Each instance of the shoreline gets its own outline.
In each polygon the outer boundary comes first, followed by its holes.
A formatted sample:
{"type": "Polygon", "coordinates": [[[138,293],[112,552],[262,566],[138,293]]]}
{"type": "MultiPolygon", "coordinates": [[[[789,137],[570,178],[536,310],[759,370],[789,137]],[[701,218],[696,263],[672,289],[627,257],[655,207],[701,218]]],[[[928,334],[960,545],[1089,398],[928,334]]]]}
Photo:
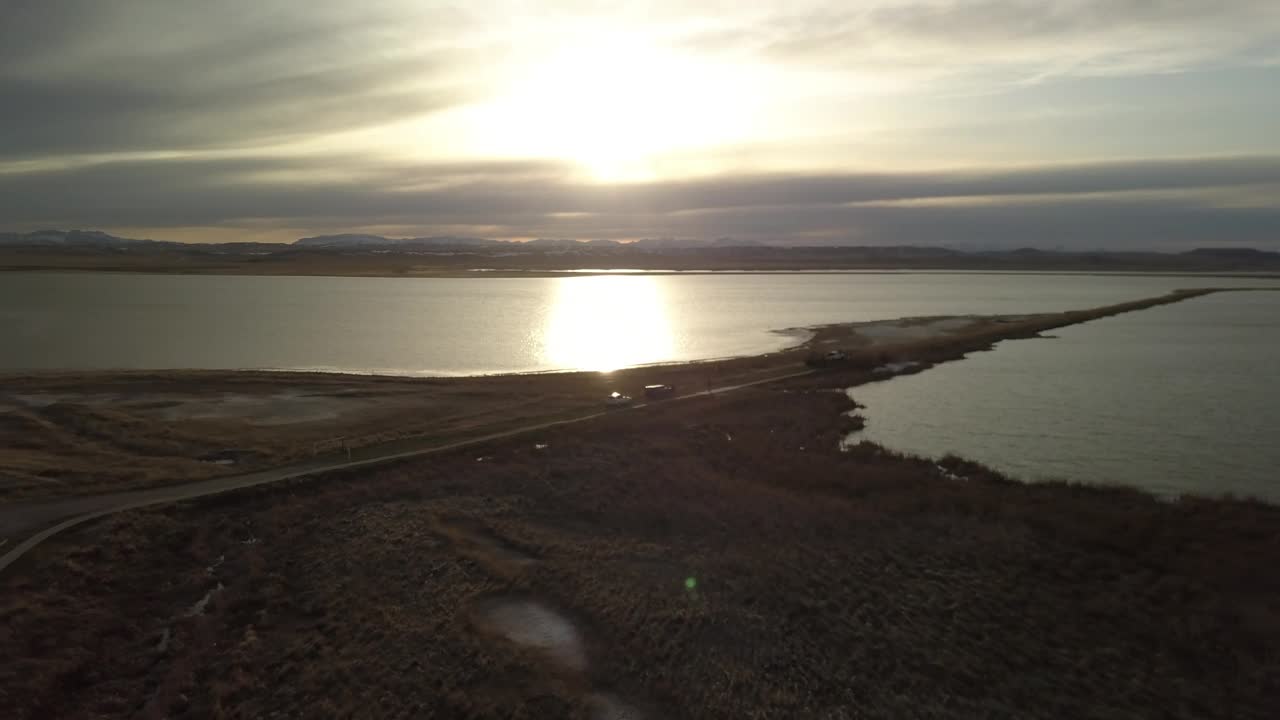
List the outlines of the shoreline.
{"type": "MultiPolygon", "coordinates": [[[[840,416],[853,402],[840,390],[871,374],[874,349],[855,363],[715,396],[696,396],[437,453],[100,518],[41,545],[0,581],[0,607],[12,670],[0,673],[0,691],[17,719],[57,716],[304,716],[346,713],[588,717],[608,699],[655,717],[817,717],[847,707],[869,715],[1083,717],[1112,711],[1162,715],[1192,708],[1200,718],[1265,714],[1274,700],[1273,654],[1280,649],[1280,582],[1256,568],[1280,559],[1280,507],[1250,501],[1185,497],[1168,503],[1134,488],[1021,483],[965,460],[916,458],[869,445],[839,452],[840,416]],[[571,652],[520,643],[528,632],[553,625],[576,639],[571,652]],[[1204,647],[1232,647],[1231,664],[1204,647]]],[[[941,347],[917,343],[911,353],[943,363],[1012,336],[1010,327],[989,327],[941,347]]],[[[1018,330],[1088,318],[1094,311],[1023,321],[1018,330]]]]}
{"type": "MultiPolygon", "coordinates": [[[[22,541],[24,534],[62,520],[84,521],[121,509],[195,498],[273,482],[342,472],[352,467],[367,467],[504,437],[528,434],[530,429],[595,420],[605,416],[597,402],[609,388],[620,388],[641,397],[640,385],[661,381],[680,388],[679,401],[766,383],[802,385],[807,381],[828,385],[835,380],[842,389],[928,369],[934,365],[964,358],[971,352],[989,350],[1003,340],[1035,337],[1048,330],[1112,315],[1232,290],[1197,289],[1086,310],[1024,316],[930,317],[820,325],[803,329],[809,337],[795,346],[764,355],[633,367],[607,373],[581,371],[437,378],[266,371],[140,371],[93,373],[51,373],[6,377],[9,387],[24,385],[27,392],[46,393],[70,386],[107,386],[116,392],[160,394],[197,383],[202,393],[225,393],[230,386],[243,392],[279,391],[280,381],[328,386],[335,397],[381,389],[461,389],[466,396],[502,397],[515,387],[529,393],[528,383],[563,384],[559,401],[513,423],[496,417],[480,424],[466,423],[451,432],[401,427],[398,435],[342,436],[340,445],[313,435],[280,454],[263,445],[247,454],[262,453],[245,464],[240,454],[230,464],[200,465],[199,481],[112,482],[68,488],[68,492],[10,492],[0,503],[0,539],[22,541]],[[837,362],[821,362],[821,354],[835,346],[846,356],[837,362]],[[804,358],[811,369],[798,372],[804,358]]],[[[412,405],[382,415],[382,422],[402,423],[412,405]]],[[[6,566],[35,544],[26,543],[4,554],[6,566]]],[[[272,434],[273,427],[247,427],[259,441],[272,434]]],[[[843,413],[832,422],[842,427],[853,420],[843,413]]],[[[161,467],[169,472],[192,470],[190,465],[161,467]]],[[[61,453],[52,462],[67,462],[61,453]]],[[[633,409],[643,411],[643,401],[633,409]]]]}
{"type": "Polygon", "coordinates": [[[580,269],[526,269],[478,268],[405,272],[388,270],[371,272],[303,271],[267,272],[265,268],[183,268],[30,266],[0,266],[0,273],[61,274],[79,275],[86,274],[241,277],[308,277],[408,279],[464,279],[558,278],[614,276],[638,277],[719,276],[897,275],[910,274],[937,275],[1002,275],[1116,277],[1169,277],[1280,280],[1280,272],[1256,271],[1189,270],[1179,271],[1157,270],[1031,269],[985,268],[895,268],[891,267],[779,269],[616,269],[602,268],[580,269]]]}
{"type": "Polygon", "coordinates": [[[614,390],[642,399],[645,384],[668,384],[682,397],[793,373],[824,352],[839,348],[845,359],[816,366],[814,372],[846,375],[847,387],[883,377],[876,368],[911,361],[913,372],[993,346],[1001,340],[1029,337],[1065,325],[1235,289],[1205,289],[1175,291],[1161,296],[1085,310],[1023,316],[917,318],[822,325],[803,329],[809,337],[795,345],[760,355],[636,366],[611,372],[565,371],[445,377],[394,376],[320,372],[191,370],[65,371],[1,374],[9,399],[0,398],[0,443],[13,444],[20,436],[25,459],[0,471],[14,478],[0,488],[1,502],[172,485],[171,477],[210,478],[290,466],[344,455],[349,459],[438,445],[551,420],[597,413],[603,397],[614,390]],[[86,451],[68,453],[81,436],[91,442],[86,451]],[[103,476],[103,467],[113,467],[118,474],[103,476]],[[211,464],[215,457],[231,459],[211,464]]]}
{"type": "MultiPolygon", "coordinates": [[[[1280,287],[1259,286],[1255,287],[1208,287],[1176,289],[1162,295],[1088,309],[1026,314],[942,316],[912,316],[874,320],[829,323],[772,329],[766,333],[783,336],[807,335],[797,343],[761,353],[653,362],[627,366],[609,371],[563,368],[537,370],[444,374],[425,374],[430,372],[402,374],[346,369],[286,368],[118,368],[96,369],[30,369],[0,370],[0,382],[11,383],[78,378],[111,380],[115,379],[167,377],[197,379],[248,379],[269,377],[379,379],[390,381],[431,381],[558,376],[631,373],[647,369],[686,368],[755,360],[812,349],[816,339],[828,342],[830,335],[816,338],[820,331],[834,331],[844,335],[860,326],[901,323],[950,318],[1012,318],[1039,319],[1064,316],[1083,317],[1098,311],[1116,314],[1161,304],[1213,294],[1243,292],[1280,292],[1280,287]]],[[[1070,321],[1067,326],[1107,316],[1103,314],[1070,321]]],[[[1053,329],[1064,325],[1053,325],[1044,329],[1053,329]]]]}

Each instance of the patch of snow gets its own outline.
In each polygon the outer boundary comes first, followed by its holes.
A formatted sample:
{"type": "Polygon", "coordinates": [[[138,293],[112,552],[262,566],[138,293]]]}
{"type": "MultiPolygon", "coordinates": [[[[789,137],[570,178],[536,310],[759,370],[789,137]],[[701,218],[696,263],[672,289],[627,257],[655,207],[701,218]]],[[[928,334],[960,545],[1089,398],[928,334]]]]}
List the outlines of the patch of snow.
{"type": "Polygon", "coordinates": [[[578,631],[568,619],[536,602],[521,600],[505,600],[491,604],[481,612],[481,619],[494,631],[514,643],[544,652],[558,664],[571,670],[580,671],[586,667],[585,651],[578,631]]]}
{"type": "Polygon", "coordinates": [[[207,575],[213,575],[217,569],[225,562],[225,555],[220,555],[218,559],[210,566],[206,567],[205,571],[207,575]]]}
{"type": "Polygon", "coordinates": [[[955,474],[940,464],[935,464],[935,468],[938,474],[943,478],[950,481],[963,481],[968,478],[955,474]]]}
{"type": "Polygon", "coordinates": [[[207,592],[201,599],[190,608],[186,614],[187,617],[192,617],[204,614],[209,603],[216,594],[224,590],[224,586],[220,581],[216,587],[207,592]]]}

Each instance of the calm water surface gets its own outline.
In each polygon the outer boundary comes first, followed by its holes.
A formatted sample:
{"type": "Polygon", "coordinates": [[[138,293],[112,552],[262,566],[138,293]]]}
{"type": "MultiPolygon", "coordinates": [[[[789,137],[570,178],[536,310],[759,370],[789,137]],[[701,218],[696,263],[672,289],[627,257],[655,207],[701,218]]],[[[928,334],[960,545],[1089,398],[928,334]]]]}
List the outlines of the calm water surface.
{"type": "Polygon", "coordinates": [[[934,456],[953,452],[1029,480],[1056,479],[1137,485],[1161,493],[1238,494],[1280,501],[1280,293],[1232,293],[1205,297],[1053,331],[1056,339],[1005,341],[995,349],[918,374],[851,389],[850,395],[867,406],[868,428],[849,439],[869,439],[896,449],[934,456]]]}
{"type": "MultiPolygon", "coordinates": [[[[579,368],[597,369],[770,351],[798,341],[775,330],[822,323],[933,315],[1042,312],[1084,308],[1145,297],[1182,287],[1280,285],[1275,281],[1172,277],[942,274],[736,275],[424,279],[0,273],[0,370],[52,369],[267,368],[442,375],[579,368]]],[[[934,455],[955,451],[1029,479],[1051,478],[1136,484],[1162,492],[1232,492],[1280,499],[1280,292],[1213,296],[1056,331],[1060,339],[1005,342],[997,349],[917,375],[857,389],[854,396],[869,406],[868,437],[893,447],[934,455]]]]}
{"type": "Polygon", "coordinates": [[[1158,294],[1182,286],[1260,284],[1255,280],[1107,276],[928,274],[621,276],[550,278],[480,278],[436,279],[0,273],[0,370],[53,369],[263,368],[444,375],[561,369],[606,369],[641,363],[697,359],[770,351],[796,342],[773,331],[802,325],[923,315],[1039,312],[1084,308],[1158,294]]]}

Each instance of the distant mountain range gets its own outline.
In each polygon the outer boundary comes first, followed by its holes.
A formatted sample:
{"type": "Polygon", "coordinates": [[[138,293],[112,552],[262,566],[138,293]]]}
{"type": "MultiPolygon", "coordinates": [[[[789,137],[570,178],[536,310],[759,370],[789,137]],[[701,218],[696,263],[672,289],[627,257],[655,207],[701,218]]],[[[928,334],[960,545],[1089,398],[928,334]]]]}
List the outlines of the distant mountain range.
{"type": "Polygon", "coordinates": [[[687,249],[707,247],[763,247],[766,243],[750,240],[736,240],[732,238],[719,238],[709,241],[694,239],[662,238],[642,239],[626,243],[612,240],[583,240],[541,238],[528,241],[506,241],[471,237],[441,236],[402,238],[390,238],[378,235],[356,234],[339,234],[302,238],[293,242],[291,246],[313,248],[402,248],[425,247],[486,247],[514,245],[525,248],[554,249],[568,249],[612,247],[624,247],[654,249],[687,249]]]}
{"type": "MultiPolygon", "coordinates": [[[[531,249],[563,249],[598,248],[691,249],[711,247],[764,247],[768,244],[752,240],[738,240],[726,237],[709,240],[670,238],[643,239],[634,241],[553,239],[543,238],[527,241],[511,241],[459,236],[442,236],[391,238],[378,235],[349,233],[300,238],[289,244],[245,243],[216,243],[220,247],[242,245],[304,248],[309,249],[381,249],[513,247],[531,249]]],[[[203,247],[209,244],[125,238],[99,231],[46,229],[23,233],[0,231],[0,245],[124,247],[145,245],[203,247]]]]}
{"type": "Polygon", "coordinates": [[[377,235],[357,234],[337,234],[302,238],[290,244],[295,247],[312,248],[402,248],[418,246],[482,247],[506,244],[505,241],[478,238],[443,236],[404,238],[389,238],[377,235]]]}
{"type": "Polygon", "coordinates": [[[69,231],[55,230],[39,230],[26,233],[0,232],[0,243],[12,245],[104,246],[123,246],[153,243],[155,241],[124,238],[97,231],[73,230],[69,231]]]}
{"type": "Polygon", "coordinates": [[[0,231],[0,247],[28,253],[142,255],[297,257],[312,254],[368,255],[423,254],[431,255],[523,256],[678,257],[740,258],[781,266],[798,263],[819,268],[829,261],[832,267],[1016,267],[1025,269],[1058,268],[1109,270],[1115,267],[1140,267],[1151,269],[1199,268],[1280,271],[1280,253],[1250,248],[1200,248],[1180,253],[1049,250],[1022,248],[1002,250],[964,250],[922,246],[847,246],[824,244],[802,245],[792,242],[775,244],[723,237],[711,240],[676,238],[649,238],[629,242],[541,238],[525,242],[456,236],[393,238],[368,234],[337,234],[302,238],[290,243],[231,242],[207,244],[125,238],[98,231],[49,229],[23,233],[0,231]]]}

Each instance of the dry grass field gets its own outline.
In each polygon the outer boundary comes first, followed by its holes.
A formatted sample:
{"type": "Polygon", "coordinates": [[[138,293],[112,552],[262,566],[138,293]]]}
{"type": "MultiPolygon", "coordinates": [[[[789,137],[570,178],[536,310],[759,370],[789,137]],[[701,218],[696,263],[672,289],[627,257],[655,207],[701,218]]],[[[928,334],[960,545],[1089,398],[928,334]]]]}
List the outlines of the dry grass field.
{"type": "Polygon", "coordinates": [[[1195,499],[1164,503],[1138,491],[1015,483],[969,463],[903,458],[870,445],[839,452],[837,418],[849,401],[805,381],[669,405],[365,472],[242,492],[163,510],[122,514],[37,551],[0,589],[0,701],[13,717],[519,717],[753,718],[758,717],[1269,717],[1280,697],[1280,579],[1261,570],[1280,561],[1280,508],[1249,502],[1195,499]]]}
{"type": "MultiPolygon", "coordinates": [[[[744,378],[799,365],[806,354],[832,346],[849,347],[850,358],[806,375],[721,395],[694,397],[396,463],[246,489],[163,508],[117,514],[59,537],[22,559],[0,581],[0,705],[13,718],[255,718],[259,717],[624,718],[1091,717],[1266,718],[1280,703],[1280,577],[1265,571],[1280,562],[1280,508],[1252,501],[1198,498],[1163,501],[1136,490],[1017,482],[965,460],[904,457],[869,444],[839,449],[851,404],[841,389],[866,380],[883,361],[941,362],[1005,339],[1144,305],[1136,303],[1084,312],[976,323],[946,336],[883,344],[856,337],[857,328],[822,328],[808,348],[719,366],[725,377],[744,378]]],[[[689,365],[609,378],[615,384],[654,376],[692,381],[689,365]]]]}

